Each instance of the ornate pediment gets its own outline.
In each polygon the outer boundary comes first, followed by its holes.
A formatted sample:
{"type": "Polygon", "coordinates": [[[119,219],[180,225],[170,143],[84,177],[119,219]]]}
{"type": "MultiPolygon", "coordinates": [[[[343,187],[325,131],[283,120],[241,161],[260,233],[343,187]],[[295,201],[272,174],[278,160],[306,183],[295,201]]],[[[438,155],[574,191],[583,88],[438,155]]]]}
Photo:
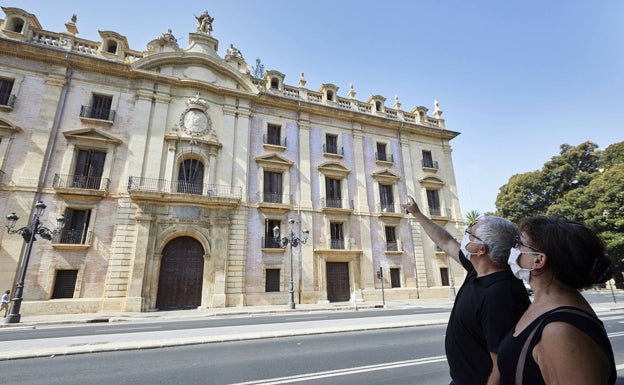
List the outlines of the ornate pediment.
{"type": "Polygon", "coordinates": [[[326,162],[318,166],[318,170],[322,173],[326,175],[337,176],[343,177],[349,174],[351,170],[343,164],[339,162],[335,162],[329,161],[331,162],[326,162]]]}
{"type": "Polygon", "coordinates": [[[112,144],[118,145],[124,142],[123,141],[105,132],[95,128],[89,128],[83,129],[63,132],[68,141],[92,142],[112,144]]]}
{"type": "Polygon", "coordinates": [[[388,169],[384,169],[384,170],[377,172],[373,173],[372,176],[374,179],[382,181],[388,181],[393,183],[401,179],[401,176],[388,169]]]}

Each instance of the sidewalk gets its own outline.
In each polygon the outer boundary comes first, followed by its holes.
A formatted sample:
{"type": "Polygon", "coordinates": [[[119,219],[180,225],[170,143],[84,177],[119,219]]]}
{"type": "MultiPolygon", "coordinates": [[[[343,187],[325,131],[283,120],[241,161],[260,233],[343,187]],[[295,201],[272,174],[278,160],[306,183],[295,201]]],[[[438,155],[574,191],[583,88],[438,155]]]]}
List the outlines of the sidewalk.
{"type": "Polygon", "coordinates": [[[0,333],[10,333],[15,330],[34,329],[40,326],[50,325],[118,322],[127,324],[138,331],[119,334],[96,334],[84,336],[5,341],[0,346],[0,360],[5,360],[110,351],[129,350],[255,339],[342,332],[441,324],[446,324],[453,302],[449,300],[415,300],[411,301],[387,301],[384,307],[381,303],[358,303],[358,311],[371,312],[387,309],[416,308],[430,308],[439,310],[430,313],[328,320],[324,319],[284,323],[246,325],[242,326],[208,327],[197,329],[166,331],[162,330],[156,331],[144,329],[140,331],[142,323],[166,322],[184,320],[198,320],[215,317],[246,316],[292,313],[293,315],[315,313],[321,315],[328,312],[343,311],[355,311],[353,303],[323,304],[306,304],[296,305],[296,309],[288,309],[284,306],[261,306],[212,309],[133,313],[119,312],[57,315],[24,316],[18,324],[0,324],[0,333]]]}
{"type": "MultiPolygon", "coordinates": [[[[135,312],[131,313],[121,312],[31,316],[24,316],[19,324],[0,324],[0,333],[10,333],[15,330],[33,329],[45,325],[75,324],[116,322],[125,323],[137,331],[120,334],[96,334],[85,336],[6,341],[0,344],[0,360],[5,360],[110,351],[129,350],[255,339],[343,332],[430,325],[447,324],[453,300],[420,300],[386,301],[385,306],[380,303],[358,303],[358,311],[372,312],[384,309],[410,309],[427,308],[436,310],[428,313],[341,319],[321,319],[298,322],[233,326],[210,327],[195,329],[167,331],[140,330],[142,323],[158,323],[183,320],[198,320],[215,317],[246,316],[292,313],[293,315],[315,313],[321,315],[326,312],[345,311],[355,311],[353,303],[323,304],[306,304],[296,305],[296,309],[288,309],[284,306],[262,306],[156,312],[146,313],[135,312]]],[[[624,303],[615,303],[605,296],[603,301],[592,305],[598,314],[624,310],[624,303]]]]}

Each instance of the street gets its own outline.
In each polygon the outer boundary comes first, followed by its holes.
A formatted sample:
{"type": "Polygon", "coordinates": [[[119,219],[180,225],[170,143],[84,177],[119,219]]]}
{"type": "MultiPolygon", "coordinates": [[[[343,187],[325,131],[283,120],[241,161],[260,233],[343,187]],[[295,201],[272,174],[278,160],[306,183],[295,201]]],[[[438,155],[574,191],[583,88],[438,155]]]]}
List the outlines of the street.
{"type": "MultiPolygon", "coordinates": [[[[447,384],[449,380],[443,340],[449,308],[393,308],[352,311],[252,314],[245,316],[192,319],[170,319],[165,321],[39,325],[0,329],[0,349],[20,349],[26,346],[52,346],[52,340],[60,347],[40,350],[38,358],[8,359],[0,362],[4,383],[25,384],[86,384],[95,385],[115,383],[133,384],[186,384],[239,385],[282,384],[424,384],[447,384]],[[150,339],[159,338],[155,343],[134,348],[113,343],[125,340],[137,340],[147,335],[150,339]],[[200,342],[195,338],[185,347],[170,342],[198,336],[210,332],[215,338],[200,342]],[[82,352],[95,351],[90,354],[74,354],[73,347],[82,352]],[[111,346],[98,353],[98,346],[111,346]]],[[[589,291],[584,295],[595,307],[608,332],[622,376],[617,383],[624,385],[624,309],[619,307],[619,302],[624,303],[623,295],[617,294],[614,303],[611,295],[589,291]]]]}

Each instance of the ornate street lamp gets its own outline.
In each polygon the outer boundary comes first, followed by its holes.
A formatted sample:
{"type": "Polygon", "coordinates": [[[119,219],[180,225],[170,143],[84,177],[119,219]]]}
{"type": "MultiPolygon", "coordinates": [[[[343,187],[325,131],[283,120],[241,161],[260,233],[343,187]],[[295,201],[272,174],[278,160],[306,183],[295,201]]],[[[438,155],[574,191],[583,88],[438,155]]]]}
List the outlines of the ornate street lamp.
{"type": "Polygon", "coordinates": [[[12,302],[10,313],[5,319],[5,323],[19,323],[21,316],[19,312],[21,306],[23,291],[25,277],[29,260],[33,245],[36,240],[35,235],[40,235],[42,238],[50,241],[54,235],[61,231],[64,226],[66,219],[63,215],[57,218],[57,228],[53,230],[42,226],[40,219],[44,212],[47,206],[39,200],[36,205],[32,220],[30,226],[23,227],[15,230],[14,227],[19,218],[14,212],[6,216],[7,222],[7,232],[10,234],[21,234],[27,245],[22,261],[19,272],[18,280],[16,284],[16,288],[12,302]]]}
{"type": "Polygon", "coordinates": [[[288,222],[290,225],[290,232],[288,236],[281,238],[280,235],[280,229],[278,225],[273,228],[273,235],[275,240],[280,242],[280,246],[284,248],[288,245],[290,245],[290,269],[289,292],[288,309],[295,309],[294,295],[293,272],[293,247],[297,247],[300,243],[304,244],[307,242],[309,234],[309,229],[302,229],[303,237],[299,236],[300,237],[295,236],[293,229],[295,221],[294,219],[289,219],[288,222]]]}

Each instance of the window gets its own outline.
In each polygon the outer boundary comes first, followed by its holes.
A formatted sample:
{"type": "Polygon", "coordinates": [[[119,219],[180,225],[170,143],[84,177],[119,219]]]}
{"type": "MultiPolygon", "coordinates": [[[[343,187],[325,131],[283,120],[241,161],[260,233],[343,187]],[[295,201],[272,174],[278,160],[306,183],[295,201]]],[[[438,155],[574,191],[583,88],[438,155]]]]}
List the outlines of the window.
{"type": "Polygon", "coordinates": [[[341,191],[341,180],[333,178],[327,177],[325,178],[326,190],[326,207],[338,208],[342,208],[341,191]]]}
{"type": "Polygon", "coordinates": [[[448,268],[440,268],[440,270],[441,282],[442,286],[449,286],[449,275],[448,268]]]}
{"type": "Polygon", "coordinates": [[[65,225],[60,234],[60,243],[65,244],[84,244],[86,243],[91,211],[92,210],[82,210],[70,208],[66,208],[64,215],[65,215],[66,219],[65,225]]]}
{"type": "Polygon", "coordinates": [[[24,22],[21,18],[17,17],[13,17],[8,20],[8,21],[5,27],[6,30],[11,31],[17,33],[22,33],[24,26],[24,22]]]}
{"type": "Polygon", "coordinates": [[[117,52],[117,45],[116,41],[112,40],[109,40],[106,42],[107,46],[105,50],[105,51],[112,54],[116,54],[117,52]]]}
{"type": "Polygon", "coordinates": [[[326,137],[326,141],[324,151],[325,153],[338,154],[338,137],[337,135],[327,134],[326,137]]]}
{"type": "Polygon", "coordinates": [[[106,154],[105,152],[93,150],[79,150],[77,157],[76,164],[72,178],[72,188],[92,189],[99,190],[101,184],[106,154]]]}
{"type": "Polygon", "coordinates": [[[382,161],[387,161],[386,144],[384,143],[379,143],[379,141],[376,145],[377,148],[376,159],[382,161]]]}
{"type": "Polygon", "coordinates": [[[376,101],[375,104],[376,111],[381,112],[382,110],[382,103],[380,101],[376,101]]]}
{"type": "Polygon", "coordinates": [[[271,78],[270,87],[272,89],[279,89],[279,79],[274,77],[275,78],[271,78]]]}
{"type": "Polygon", "coordinates": [[[401,286],[401,282],[400,269],[398,268],[390,268],[390,274],[391,288],[400,288],[401,286]]]}
{"type": "Polygon", "coordinates": [[[272,124],[268,124],[267,129],[266,143],[268,144],[275,145],[281,145],[281,126],[279,125],[272,124]]]}
{"type": "Polygon", "coordinates": [[[14,80],[10,79],[0,78],[0,105],[12,106],[15,98],[11,93],[14,85],[14,80]]]}
{"type": "Polygon", "coordinates": [[[327,100],[329,101],[333,101],[334,97],[333,91],[329,90],[327,92],[327,100]]]}
{"type": "Polygon", "coordinates": [[[65,298],[73,298],[77,279],[78,270],[57,270],[56,275],[52,297],[52,299],[65,298]]]}
{"type": "Polygon", "coordinates": [[[265,292],[280,292],[280,269],[276,269],[270,268],[272,269],[265,269],[265,292]]]}
{"type": "Polygon", "coordinates": [[[112,121],[114,118],[114,112],[115,111],[111,110],[112,104],[112,97],[104,95],[93,94],[91,102],[91,106],[82,106],[80,116],[93,119],[105,120],[112,121]]]}
{"type": "Polygon", "coordinates": [[[330,225],[330,249],[345,249],[345,246],[343,230],[343,224],[339,223],[331,222],[330,225]]]}
{"type": "Polygon", "coordinates": [[[393,190],[393,186],[389,185],[379,184],[379,188],[381,207],[381,212],[395,212],[394,205],[393,190]]]}
{"type": "Polygon", "coordinates": [[[199,160],[191,158],[192,159],[187,159],[181,162],[178,172],[177,192],[181,193],[202,195],[203,191],[204,171],[204,164],[199,160]]]}
{"type": "Polygon", "coordinates": [[[281,223],[280,220],[271,219],[267,219],[265,222],[264,243],[263,248],[281,248],[280,239],[275,239],[273,234],[273,230],[276,226],[279,228],[281,223]]]}
{"type": "Polygon", "coordinates": [[[429,210],[430,215],[440,216],[441,214],[440,202],[439,197],[438,190],[428,190],[426,191],[427,195],[427,199],[429,210]]]}
{"type": "Polygon", "coordinates": [[[437,168],[437,164],[433,160],[432,154],[430,151],[424,150],[422,152],[422,166],[428,168],[437,168]]]}
{"type": "Polygon", "coordinates": [[[398,244],[396,236],[396,228],[392,226],[385,226],[386,248],[387,251],[398,251],[398,244]]]}
{"type": "Polygon", "coordinates": [[[264,182],[263,201],[273,203],[282,203],[282,173],[268,171],[264,171],[264,182]]]}

